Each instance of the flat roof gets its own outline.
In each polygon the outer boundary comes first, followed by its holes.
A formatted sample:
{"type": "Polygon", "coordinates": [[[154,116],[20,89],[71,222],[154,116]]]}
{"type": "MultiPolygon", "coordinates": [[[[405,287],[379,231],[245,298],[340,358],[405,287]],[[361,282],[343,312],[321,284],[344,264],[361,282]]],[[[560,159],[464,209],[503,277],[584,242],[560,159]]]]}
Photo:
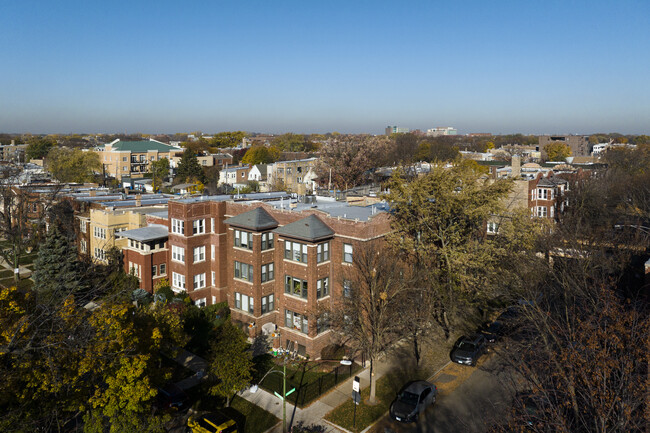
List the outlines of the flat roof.
{"type": "Polygon", "coordinates": [[[165,226],[156,224],[152,224],[152,225],[145,227],[123,231],[115,233],[115,236],[139,241],[143,242],[166,238],[168,237],[168,228],[165,226]]]}

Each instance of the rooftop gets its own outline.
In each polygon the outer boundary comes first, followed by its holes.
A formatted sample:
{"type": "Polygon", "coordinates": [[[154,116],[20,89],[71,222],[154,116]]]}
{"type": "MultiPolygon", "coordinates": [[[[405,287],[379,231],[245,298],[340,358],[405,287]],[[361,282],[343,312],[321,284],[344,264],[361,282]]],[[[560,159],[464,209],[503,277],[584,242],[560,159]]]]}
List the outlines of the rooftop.
{"type": "Polygon", "coordinates": [[[305,218],[286,225],[275,230],[275,233],[285,236],[288,236],[313,242],[331,237],[335,232],[315,215],[312,214],[305,218]]]}
{"type": "Polygon", "coordinates": [[[232,217],[225,220],[224,223],[234,226],[257,231],[267,229],[278,227],[278,223],[265,209],[258,207],[250,211],[232,217]]]}
{"type": "Polygon", "coordinates": [[[142,242],[163,239],[168,237],[168,228],[165,226],[156,224],[152,224],[152,225],[145,227],[115,233],[115,236],[120,237],[131,239],[142,242]]]}
{"type": "Polygon", "coordinates": [[[170,145],[159,141],[153,140],[126,141],[122,141],[118,139],[100,148],[105,151],[107,146],[111,146],[112,150],[119,151],[142,152],[152,151],[167,152],[174,150],[181,150],[180,147],[170,145]]]}

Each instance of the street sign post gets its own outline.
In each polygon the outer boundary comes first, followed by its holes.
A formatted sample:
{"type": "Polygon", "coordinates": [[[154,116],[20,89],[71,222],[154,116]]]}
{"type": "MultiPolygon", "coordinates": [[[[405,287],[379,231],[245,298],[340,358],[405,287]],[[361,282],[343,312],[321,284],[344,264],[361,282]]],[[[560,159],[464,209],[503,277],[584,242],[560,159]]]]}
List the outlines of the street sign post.
{"type": "Polygon", "coordinates": [[[353,421],[353,427],[356,427],[356,408],[359,404],[361,400],[360,391],[360,378],[356,375],[354,379],[352,386],[353,384],[352,398],[355,404],[354,406],[353,421]]]}

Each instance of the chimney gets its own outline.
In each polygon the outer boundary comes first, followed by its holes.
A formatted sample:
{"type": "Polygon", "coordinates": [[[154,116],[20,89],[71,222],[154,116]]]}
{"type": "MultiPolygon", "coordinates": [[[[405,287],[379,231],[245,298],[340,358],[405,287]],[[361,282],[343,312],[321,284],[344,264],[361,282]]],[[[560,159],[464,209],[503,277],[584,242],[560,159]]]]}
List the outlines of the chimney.
{"type": "Polygon", "coordinates": [[[135,197],[135,203],[136,207],[140,207],[142,204],[141,200],[142,198],[141,194],[137,194],[135,197]]]}
{"type": "Polygon", "coordinates": [[[518,155],[514,155],[512,156],[511,167],[511,177],[512,177],[516,179],[520,178],[521,174],[521,157],[518,155]]]}

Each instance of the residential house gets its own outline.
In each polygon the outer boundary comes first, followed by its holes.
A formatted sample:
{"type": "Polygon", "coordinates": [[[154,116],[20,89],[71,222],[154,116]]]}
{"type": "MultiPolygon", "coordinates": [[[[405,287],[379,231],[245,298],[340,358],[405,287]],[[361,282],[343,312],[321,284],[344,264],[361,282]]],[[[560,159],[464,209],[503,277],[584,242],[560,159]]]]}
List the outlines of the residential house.
{"type": "Polygon", "coordinates": [[[107,175],[113,176],[120,181],[123,176],[136,178],[142,177],[144,173],[150,172],[150,163],[165,158],[170,159],[172,153],[182,150],[178,147],[169,145],[152,139],[148,140],[132,141],[122,141],[118,139],[112,142],[94,149],[99,155],[101,164],[104,164],[104,169],[107,175]]]}
{"type": "Polygon", "coordinates": [[[247,183],[249,175],[251,168],[249,165],[243,165],[239,166],[235,166],[222,169],[219,173],[219,184],[224,184],[234,186],[239,185],[243,186],[247,183]]]}
{"type": "Polygon", "coordinates": [[[277,162],[268,165],[267,172],[267,182],[270,186],[299,194],[306,194],[314,192],[316,188],[314,180],[316,177],[314,171],[317,158],[313,157],[311,158],[277,162]]]}

